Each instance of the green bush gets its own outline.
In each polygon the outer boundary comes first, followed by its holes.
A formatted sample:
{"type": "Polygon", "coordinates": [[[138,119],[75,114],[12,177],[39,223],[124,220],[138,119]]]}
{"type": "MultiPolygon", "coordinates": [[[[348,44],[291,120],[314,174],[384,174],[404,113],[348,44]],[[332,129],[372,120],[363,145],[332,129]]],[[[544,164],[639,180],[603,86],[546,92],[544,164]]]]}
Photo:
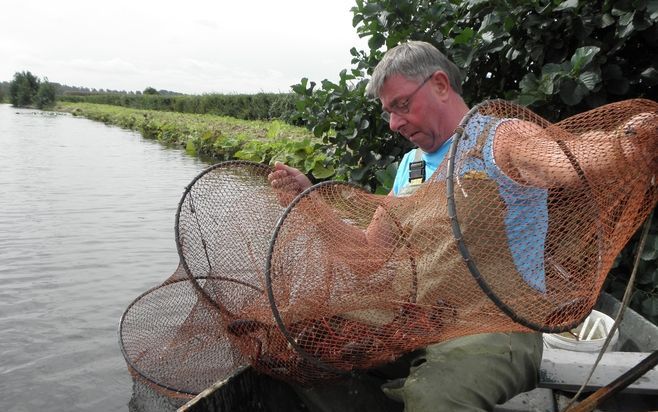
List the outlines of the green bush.
{"type": "Polygon", "coordinates": [[[392,178],[384,179],[388,176],[385,172],[411,146],[388,131],[387,124],[381,117],[381,110],[378,105],[365,97],[365,87],[368,81],[359,77],[362,73],[358,70],[347,71],[342,70],[338,84],[325,79],[320,89],[315,90],[316,84],[305,79],[299,84],[293,86],[293,90],[300,96],[297,106],[299,118],[311,129],[315,137],[321,138],[325,146],[322,150],[329,155],[336,173],[332,178],[341,180],[345,179],[362,184],[378,193],[388,192],[392,186],[392,178]]]}

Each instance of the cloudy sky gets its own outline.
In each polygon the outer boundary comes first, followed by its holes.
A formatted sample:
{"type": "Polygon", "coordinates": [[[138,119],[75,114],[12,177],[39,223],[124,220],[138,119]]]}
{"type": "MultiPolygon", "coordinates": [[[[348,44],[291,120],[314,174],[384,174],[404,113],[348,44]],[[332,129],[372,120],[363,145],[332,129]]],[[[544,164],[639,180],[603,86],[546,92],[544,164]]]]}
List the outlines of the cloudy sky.
{"type": "Polygon", "coordinates": [[[303,77],[318,81],[327,78],[337,81],[339,70],[351,67],[350,47],[366,49],[366,39],[360,39],[351,24],[353,0],[178,0],[174,1],[128,0],[97,1],[89,0],[29,0],[5,2],[0,10],[0,81],[10,81],[16,71],[28,70],[42,78],[67,85],[118,90],[142,90],[149,86],[156,88],[194,94],[221,93],[285,92],[303,77]]]}

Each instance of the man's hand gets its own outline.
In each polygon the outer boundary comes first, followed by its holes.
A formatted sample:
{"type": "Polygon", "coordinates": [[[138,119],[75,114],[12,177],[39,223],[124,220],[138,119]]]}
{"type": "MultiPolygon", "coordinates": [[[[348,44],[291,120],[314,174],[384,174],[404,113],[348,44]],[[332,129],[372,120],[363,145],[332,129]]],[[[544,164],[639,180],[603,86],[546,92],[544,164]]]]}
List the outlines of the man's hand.
{"type": "Polygon", "coordinates": [[[295,168],[286,165],[280,162],[276,162],[274,166],[275,170],[268,175],[268,180],[271,186],[275,191],[279,202],[281,206],[285,207],[300,193],[304,190],[312,186],[311,182],[302,172],[295,168]]]}

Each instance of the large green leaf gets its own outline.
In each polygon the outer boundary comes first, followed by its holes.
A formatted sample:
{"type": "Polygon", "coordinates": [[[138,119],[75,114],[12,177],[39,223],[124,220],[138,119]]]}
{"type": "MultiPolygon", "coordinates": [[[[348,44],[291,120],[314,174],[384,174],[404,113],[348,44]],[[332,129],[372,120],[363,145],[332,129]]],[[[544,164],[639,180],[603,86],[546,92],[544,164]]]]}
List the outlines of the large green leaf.
{"type": "Polygon", "coordinates": [[[620,38],[626,38],[637,29],[634,23],[635,11],[629,11],[620,15],[617,25],[617,33],[620,38]]]}
{"type": "Polygon", "coordinates": [[[578,5],[578,0],[566,0],[558,5],[554,10],[555,11],[561,11],[571,9],[575,9],[578,5]]]}
{"type": "Polygon", "coordinates": [[[385,169],[381,169],[376,172],[375,173],[376,178],[380,185],[377,189],[381,188],[382,189],[375,193],[384,194],[389,193],[392,189],[396,174],[397,170],[397,162],[389,163],[385,169]]]}
{"type": "Polygon", "coordinates": [[[601,77],[596,73],[591,71],[587,71],[580,74],[579,79],[582,84],[589,90],[591,91],[595,89],[597,85],[601,82],[601,77]]]}
{"type": "Polygon", "coordinates": [[[334,168],[330,166],[328,167],[319,162],[317,162],[311,171],[312,174],[315,178],[320,179],[326,179],[334,175],[335,174],[335,170],[334,168]]]}
{"type": "Polygon", "coordinates": [[[519,86],[521,90],[533,90],[537,88],[538,82],[539,81],[537,77],[534,73],[530,72],[523,76],[519,83],[519,86]]]}
{"type": "Polygon", "coordinates": [[[600,48],[596,46],[587,46],[576,49],[573,55],[570,60],[573,69],[573,74],[577,74],[581,72],[587,65],[591,63],[595,55],[600,52],[600,48]]]}
{"type": "Polygon", "coordinates": [[[467,44],[473,38],[474,34],[474,30],[468,27],[467,27],[458,35],[454,38],[454,44],[456,45],[467,44]]]}
{"type": "Polygon", "coordinates": [[[650,67],[642,71],[640,75],[645,79],[646,79],[648,84],[653,85],[654,85],[658,84],[658,70],[654,67],[650,67]]]}
{"type": "Polygon", "coordinates": [[[368,41],[368,46],[372,49],[376,50],[381,48],[384,44],[386,40],[386,39],[383,35],[379,33],[376,33],[372,35],[372,36],[368,41]]]}
{"type": "Polygon", "coordinates": [[[466,68],[470,65],[475,52],[475,50],[469,46],[463,45],[459,47],[454,49],[453,50],[452,59],[455,64],[459,67],[466,68]]]}
{"type": "Polygon", "coordinates": [[[554,95],[556,86],[559,80],[562,76],[562,73],[558,72],[553,72],[551,73],[543,74],[538,88],[539,91],[547,95],[554,95]]]}

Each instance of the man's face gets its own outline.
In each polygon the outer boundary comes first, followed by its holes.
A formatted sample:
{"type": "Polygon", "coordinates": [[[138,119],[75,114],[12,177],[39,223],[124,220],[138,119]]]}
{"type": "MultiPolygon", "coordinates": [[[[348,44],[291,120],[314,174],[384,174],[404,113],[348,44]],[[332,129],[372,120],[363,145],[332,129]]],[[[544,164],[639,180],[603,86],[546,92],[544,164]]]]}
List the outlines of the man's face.
{"type": "MultiPolygon", "coordinates": [[[[434,88],[434,78],[429,78],[424,82],[405,78],[400,75],[395,75],[386,79],[379,93],[379,97],[384,111],[390,113],[389,125],[391,130],[399,133],[427,153],[437,151],[447,138],[442,138],[443,134],[441,130],[441,101],[437,98],[434,88]]],[[[452,132],[452,128],[447,135],[452,132]]]]}

